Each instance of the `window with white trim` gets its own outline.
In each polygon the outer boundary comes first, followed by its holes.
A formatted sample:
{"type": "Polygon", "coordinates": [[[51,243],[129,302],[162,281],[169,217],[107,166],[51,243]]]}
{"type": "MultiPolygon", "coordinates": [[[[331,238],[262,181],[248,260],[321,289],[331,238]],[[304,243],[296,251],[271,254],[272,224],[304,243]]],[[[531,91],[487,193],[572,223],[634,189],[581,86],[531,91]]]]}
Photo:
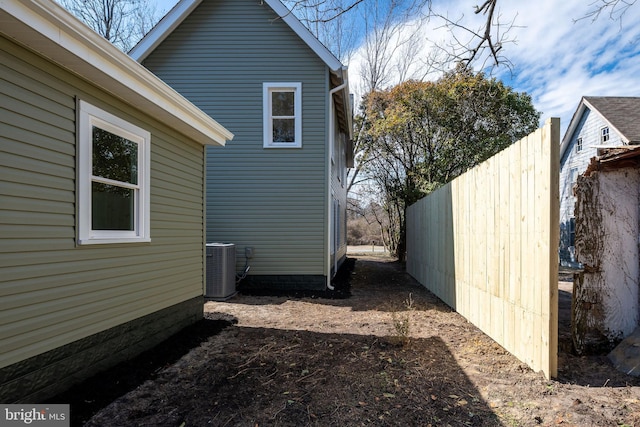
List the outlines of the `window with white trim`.
{"type": "Polygon", "coordinates": [[[302,104],[301,99],[302,83],[263,83],[263,118],[264,148],[300,148],[302,145],[302,104]]]}
{"type": "Polygon", "coordinates": [[[570,169],[570,179],[571,185],[573,185],[577,182],[578,174],[578,168],[575,167],[570,169]]]}
{"type": "Polygon", "coordinates": [[[583,140],[580,136],[576,141],[576,152],[581,152],[583,148],[583,140]]]}
{"type": "Polygon", "coordinates": [[[78,194],[77,198],[78,244],[94,244],[140,242],[150,242],[150,133],[145,130],[84,101],[79,101],[78,106],[79,115],[78,130],[78,194]]]}
{"type": "Polygon", "coordinates": [[[610,137],[609,132],[609,128],[607,127],[602,127],[601,130],[601,143],[603,143],[603,144],[609,141],[610,137]]]}

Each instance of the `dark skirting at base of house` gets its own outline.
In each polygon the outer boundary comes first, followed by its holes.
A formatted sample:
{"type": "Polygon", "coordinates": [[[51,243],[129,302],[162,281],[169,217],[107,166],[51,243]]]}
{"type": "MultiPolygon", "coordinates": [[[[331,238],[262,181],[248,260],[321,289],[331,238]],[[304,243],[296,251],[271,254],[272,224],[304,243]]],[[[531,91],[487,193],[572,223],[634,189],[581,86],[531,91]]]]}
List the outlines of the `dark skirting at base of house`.
{"type": "Polygon", "coordinates": [[[315,290],[322,291],[326,290],[326,276],[322,275],[249,275],[238,283],[237,287],[240,292],[251,293],[258,291],[267,291],[271,290],[278,291],[300,291],[315,290]]]}
{"type": "Polygon", "coordinates": [[[197,297],[93,335],[0,369],[0,403],[37,403],[57,394],[93,375],[153,347],[181,329],[203,319],[203,297],[197,297]]]}

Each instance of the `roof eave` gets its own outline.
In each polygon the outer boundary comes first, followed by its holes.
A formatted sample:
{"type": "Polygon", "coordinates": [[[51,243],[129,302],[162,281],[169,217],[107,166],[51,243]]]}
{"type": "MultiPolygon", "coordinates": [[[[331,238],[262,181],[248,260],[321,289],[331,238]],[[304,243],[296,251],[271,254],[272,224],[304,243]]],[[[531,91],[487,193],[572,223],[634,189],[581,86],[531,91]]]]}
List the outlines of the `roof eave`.
{"type": "Polygon", "coordinates": [[[569,146],[570,142],[583,114],[586,107],[584,97],[582,97],[576,110],[573,115],[566,132],[561,142],[560,150],[560,154],[559,158],[562,159],[564,154],[569,146]]]}
{"type": "Polygon", "coordinates": [[[343,81],[347,83],[346,86],[342,92],[345,99],[345,103],[347,106],[345,113],[347,122],[347,135],[350,140],[353,138],[353,107],[351,98],[349,82],[348,73],[348,67],[343,65],[341,72],[343,81]]]}
{"type": "Polygon", "coordinates": [[[141,62],[170,34],[181,24],[186,17],[190,15],[193,10],[203,1],[201,0],[182,0],[177,3],[129,52],[129,55],[136,61],[141,62]]]}
{"type": "Polygon", "coordinates": [[[576,109],[561,143],[560,152],[560,158],[562,158],[573,138],[575,132],[586,109],[588,109],[598,115],[606,124],[609,128],[617,133],[624,144],[633,144],[633,141],[624,134],[597,108],[588,99],[593,97],[583,96],[580,101],[578,108],[576,109]]]}
{"type": "Polygon", "coordinates": [[[4,2],[0,11],[0,33],[55,63],[151,116],[167,124],[183,134],[203,144],[222,145],[234,135],[199,109],[126,54],[89,28],[60,6],[49,0],[33,0],[29,2],[4,2]]]}
{"type": "MultiPolygon", "coordinates": [[[[138,62],[144,61],[158,45],[164,41],[168,35],[184,21],[203,0],[182,0],[137,44],[128,54],[138,62]]],[[[263,0],[314,52],[329,68],[336,76],[341,77],[343,65],[298,19],[287,7],[278,0],[263,0]]]]}
{"type": "Polygon", "coordinates": [[[275,11],[277,15],[287,23],[290,27],[325,63],[329,67],[331,71],[339,77],[342,77],[343,63],[330,52],[328,48],[321,43],[301,22],[280,0],[265,0],[266,3],[275,11]]]}
{"type": "Polygon", "coordinates": [[[608,127],[615,131],[619,136],[622,142],[629,145],[629,138],[620,131],[607,117],[602,111],[594,106],[589,100],[590,97],[584,97],[584,101],[587,106],[593,111],[597,112],[600,116],[606,123],[608,127]]]}

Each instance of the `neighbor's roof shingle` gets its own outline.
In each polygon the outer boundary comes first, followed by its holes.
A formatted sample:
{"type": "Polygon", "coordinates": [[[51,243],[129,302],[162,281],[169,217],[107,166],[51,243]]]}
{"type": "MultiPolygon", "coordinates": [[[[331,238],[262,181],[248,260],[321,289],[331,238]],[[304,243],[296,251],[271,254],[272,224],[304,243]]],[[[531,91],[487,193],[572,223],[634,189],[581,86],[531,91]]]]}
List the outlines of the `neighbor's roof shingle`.
{"type": "Polygon", "coordinates": [[[589,96],[583,98],[589,103],[617,129],[630,144],[640,144],[640,97],[593,97],[589,96]]]}

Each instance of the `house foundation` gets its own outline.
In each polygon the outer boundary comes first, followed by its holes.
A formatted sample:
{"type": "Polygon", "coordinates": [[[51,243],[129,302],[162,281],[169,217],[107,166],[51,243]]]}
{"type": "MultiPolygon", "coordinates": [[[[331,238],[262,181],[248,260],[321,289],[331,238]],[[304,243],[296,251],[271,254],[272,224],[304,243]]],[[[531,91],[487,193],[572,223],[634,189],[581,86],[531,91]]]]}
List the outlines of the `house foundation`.
{"type": "Polygon", "coordinates": [[[204,303],[203,297],[197,297],[134,320],[0,369],[0,403],[36,403],[60,393],[74,385],[106,369],[131,358],[153,347],[182,329],[202,319],[204,303]]]}

